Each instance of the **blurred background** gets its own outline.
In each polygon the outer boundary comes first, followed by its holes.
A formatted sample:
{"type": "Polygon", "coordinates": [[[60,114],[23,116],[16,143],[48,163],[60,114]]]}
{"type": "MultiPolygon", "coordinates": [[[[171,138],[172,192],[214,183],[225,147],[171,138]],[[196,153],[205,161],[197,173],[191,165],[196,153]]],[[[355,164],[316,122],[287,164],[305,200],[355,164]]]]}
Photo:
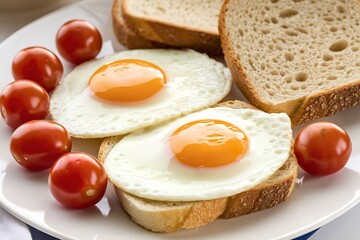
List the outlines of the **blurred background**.
{"type": "Polygon", "coordinates": [[[78,0],[0,0],[0,43],[7,37],[14,32],[30,22],[60,7],[73,3],[80,1],[78,0]]]}

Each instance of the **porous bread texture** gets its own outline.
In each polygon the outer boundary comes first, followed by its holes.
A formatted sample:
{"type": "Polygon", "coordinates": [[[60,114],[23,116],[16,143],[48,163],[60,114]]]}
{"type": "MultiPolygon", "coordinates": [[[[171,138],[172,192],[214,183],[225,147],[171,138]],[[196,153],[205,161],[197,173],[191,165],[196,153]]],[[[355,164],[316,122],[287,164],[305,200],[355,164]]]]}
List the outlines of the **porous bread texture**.
{"type": "Polygon", "coordinates": [[[205,31],[214,34],[218,34],[218,24],[217,20],[223,0],[184,0],[180,1],[174,0],[123,0],[125,10],[138,17],[145,18],[156,18],[156,20],[168,23],[177,26],[187,27],[192,29],[196,29],[200,31],[205,31]]]}
{"type": "MultiPolygon", "coordinates": [[[[122,191],[119,186],[114,185],[115,191],[123,208],[130,216],[134,222],[148,230],[155,232],[173,232],[182,229],[190,229],[199,227],[207,224],[213,221],[219,217],[224,218],[231,218],[250,213],[266,209],[274,206],[287,199],[293,191],[297,174],[297,160],[291,148],[290,157],[279,170],[264,182],[249,190],[229,197],[202,201],[179,202],[169,201],[157,201],[141,198],[122,191]]],[[[123,136],[116,136],[104,139],[100,147],[98,157],[100,161],[104,162],[108,154],[115,145],[120,141],[123,136]]],[[[235,100],[221,103],[219,105],[237,109],[254,107],[242,101],[235,100]]]]}
{"type": "Polygon", "coordinates": [[[193,1],[189,0],[175,1],[158,0],[154,1],[144,0],[123,0],[122,7],[122,12],[126,25],[137,35],[149,40],[165,44],[170,46],[182,48],[190,48],[211,54],[222,54],[218,29],[218,17],[223,0],[197,0],[193,1]]]}
{"type": "Polygon", "coordinates": [[[122,3],[122,0],[114,0],[112,8],[112,17],[113,31],[118,42],[129,49],[140,49],[163,48],[171,48],[168,45],[149,40],[140,36],[135,34],[126,24],[123,18],[121,7],[122,3]]]}
{"type": "Polygon", "coordinates": [[[325,0],[321,1],[309,0],[269,0],[265,1],[239,0],[226,0],[222,8],[219,20],[219,28],[222,46],[227,64],[237,85],[250,103],[267,112],[285,112],[290,116],[293,126],[312,120],[333,114],[337,112],[360,104],[360,0],[325,0]]]}

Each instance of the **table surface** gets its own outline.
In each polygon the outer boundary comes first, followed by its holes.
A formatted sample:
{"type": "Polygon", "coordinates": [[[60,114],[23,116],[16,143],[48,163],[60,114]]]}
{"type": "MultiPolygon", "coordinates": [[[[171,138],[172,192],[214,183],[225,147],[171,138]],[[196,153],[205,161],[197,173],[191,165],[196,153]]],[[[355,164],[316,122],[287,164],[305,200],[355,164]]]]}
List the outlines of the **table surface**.
{"type": "MultiPolygon", "coordinates": [[[[59,1],[49,1],[49,5],[40,8],[32,9],[0,9],[0,43],[17,30],[41,16],[56,9],[69,4],[79,1],[80,0],[61,0],[59,1]]],[[[309,238],[309,240],[335,240],[342,239],[351,240],[360,239],[360,228],[357,226],[360,218],[360,204],[359,204],[345,214],[319,229],[316,233],[309,238]]],[[[0,221],[0,239],[10,239],[9,236],[22,236],[26,239],[31,239],[27,229],[21,222],[13,217],[1,208],[0,210],[0,218],[3,222],[0,221]],[[13,235],[10,231],[14,231],[13,235]]],[[[19,239],[14,237],[13,239],[19,239]]]]}

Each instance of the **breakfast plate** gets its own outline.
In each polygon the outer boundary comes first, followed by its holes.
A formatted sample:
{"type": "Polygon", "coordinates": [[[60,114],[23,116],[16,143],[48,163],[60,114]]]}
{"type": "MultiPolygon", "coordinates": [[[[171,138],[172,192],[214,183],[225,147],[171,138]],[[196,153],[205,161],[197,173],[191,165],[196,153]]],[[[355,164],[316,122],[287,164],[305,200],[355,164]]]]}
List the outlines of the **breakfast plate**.
{"type": "MultiPolygon", "coordinates": [[[[12,130],[0,120],[0,205],[16,217],[36,228],[60,239],[190,239],[218,239],[226,237],[228,239],[291,239],[302,235],[324,225],[347,211],[360,202],[360,149],[356,147],[360,142],[360,107],[356,107],[321,120],[331,121],[339,125],[349,133],[353,143],[353,151],[347,166],[335,175],[324,177],[313,177],[300,170],[295,190],[288,200],[270,209],[237,218],[227,220],[219,219],[208,225],[194,230],[183,230],[175,233],[163,234],[158,234],[147,231],[132,222],[128,216],[121,208],[110,183],[104,198],[94,207],[83,210],[67,210],[54,200],[47,186],[48,171],[38,172],[29,172],[20,167],[13,159],[8,149],[9,141],[12,130]]],[[[2,61],[0,68],[1,77],[0,90],[12,80],[11,67],[11,62],[15,54],[20,50],[29,46],[44,46],[57,53],[55,45],[55,37],[57,29],[66,21],[75,18],[88,20],[98,27],[103,37],[104,44],[99,56],[103,56],[114,51],[110,14],[112,0],[93,0],[74,4],[47,15],[24,27],[0,44],[0,54],[2,61]]],[[[101,139],[89,140],[73,139],[73,150],[87,152],[96,156],[101,139]]],[[[238,90],[234,87],[226,99],[244,99],[238,90]]],[[[74,67],[62,60],[66,74],[74,67]]],[[[302,127],[295,128],[294,135],[302,127]]]]}

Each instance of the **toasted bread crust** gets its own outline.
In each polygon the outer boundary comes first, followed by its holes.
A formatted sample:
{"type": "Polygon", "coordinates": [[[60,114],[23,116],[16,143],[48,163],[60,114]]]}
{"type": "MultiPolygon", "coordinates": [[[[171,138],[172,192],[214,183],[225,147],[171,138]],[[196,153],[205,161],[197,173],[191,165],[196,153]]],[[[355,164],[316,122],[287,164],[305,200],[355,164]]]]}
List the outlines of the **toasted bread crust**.
{"type": "MultiPolygon", "coordinates": [[[[179,230],[183,228],[185,229],[196,228],[211,222],[219,217],[226,218],[230,218],[266,209],[275,206],[289,197],[294,188],[297,175],[297,161],[291,148],[290,157],[279,170],[266,181],[247,191],[228,197],[210,200],[201,201],[179,202],[170,202],[145,199],[132,195],[123,191],[114,184],[115,191],[123,208],[137,224],[153,232],[171,232],[179,230]]],[[[100,147],[98,159],[103,162],[112,148],[121,140],[122,136],[117,136],[104,139],[100,147]]],[[[254,109],[253,105],[237,100],[232,101],[228,101],[218,104],[218,106],[224,106],[237,109],[244,108],[250,108],[254,109]]]]}
{"type": "Polygon", "coordinates": [[[265,182],[249,190],[227,198],[227,205],[225,210],[221,217],[226,218],[230,218],[252,213],[266,209],[275,206],[289,197],[294,188],[297,175],[297,169],[296,159],[292,149],[289,159],[282,167],[277,173],[265,182]],[[276,178],[276,176],[284,172],[286,173],[290,168],[291,170],[287,175],[282,177],[281,181],[274,181],[276,178]]]}
{"type": "Polygon", "coordinates": [[[357,83],[349,84],[337,89],[320,92],[316,94],[308,96],[302,103],[297,112],[297,113],[292,116],[292,124],[296,125],[313,120],[324,117],[333,115],[338,112],[342,111],[348,108],[353,107],[360,105],[360,81],[357,83]]]}
{"type": "Polygon", "coordinates": [[[235,52],[234,47],[228,37],[228,30],[226,27],[225,19],[226,13],[229,9],[229,4],[230,0],[225,0],[220,13],[219,20],[219,30],[221,42],[225,60],[232,74],[232,76],[236,85],[251,104],[264,111],[269,112],[284,112],[288,114],[294,126],[313,120],[334,114],[345,109],[359,105],[360,105],[360,77],[357,82],[349,84],[333,89],[318,92],[301,99],[286,102],[278,105],[274,105],[264,100],[259,93],[255,89],[252,83],[242,65],[240,60],[241,56],[235,56],[235,52]]]}
{"type": "Polygon", "coordinates": [[[104,138],[105,139],[101,142],[98,153],[98,160],[103,163],[106,157],[114,146],[126,135],[119,135],[121,136],[116,136],[104,138]]]}
{"type": "Polygon", "coordinates": [[[169,46],[181,48],[191,48],[201,52],[205,52],[211,54],[222,54],[222,53],[219,35],[218,33],[211,32],[207,32],[203,30],[199,29],[195,29],[185,28],[184,26],[180,26],[162,22],[155,19],[146,18],[142,17],[141,18],[134,15],[127,11],[126,4],[126,0],[123,0],[122,7],[122,11],[124,20],[126,25],[137,35],[143,38],[154,42],[161,43],[165,44],[169,46]]]}
{"type": "Polygon", "coordinates": [[[121,11],[121,6],[122,0],[114,0],[112,8],[112,17],[113,31],[117,39],[121,44],[129,49],[140,49],[163,48],[171,48],[168,45],[149,40],[135,34],[126,24],[123,18],[121,11]]]}

